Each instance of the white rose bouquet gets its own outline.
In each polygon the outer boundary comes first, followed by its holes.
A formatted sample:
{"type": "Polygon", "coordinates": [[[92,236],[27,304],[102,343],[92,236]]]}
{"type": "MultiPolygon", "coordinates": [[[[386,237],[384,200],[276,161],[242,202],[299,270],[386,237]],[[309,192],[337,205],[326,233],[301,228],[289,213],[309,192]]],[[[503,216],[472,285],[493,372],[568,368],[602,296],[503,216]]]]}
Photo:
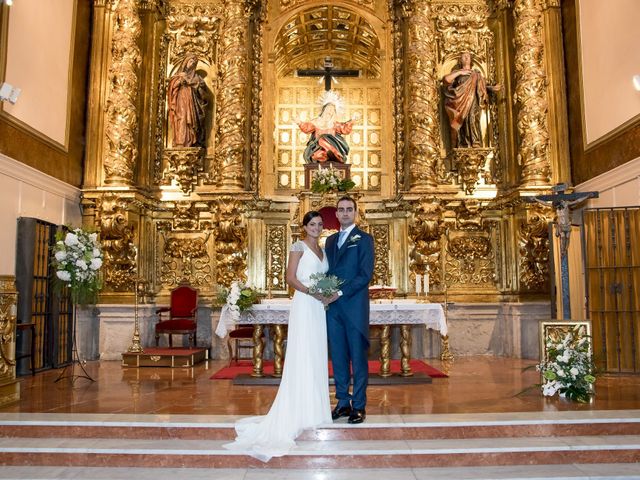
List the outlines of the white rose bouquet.
{"type": "Polygon", "coordinates": [[[76,228],[65,233],[59,231],[56,235],[56,243],[53,247],[52,258],[52,266],[56,269],[55,276],[58,286],[69,286],[73,303],[82,305],[95,302],[101,286],[99,272],[103,262],[103,257],[97,233],[91,233],[80,228],[76,228]]]}
{"type": "Polygon", "coordinates": [[[258,291],[254,289],[242,282],[233,281],[229,289],[222,289],[219,296],[219,301],[227,306],[234,323],[240,319],[240,312],[250,309],[253,304],[257,303],[259,296],[258,291]]]}
{"type": "Polygon", "coordinates": [[[596,380],[594,374],[594,367],[591,357],[590,338],[576,326],[567,332],[563,338],[558,340],[546,339],[547,359],[536,366],[536,370],[540,371],[543,378],[542,391],[545,396],[552,396],[558,393],[561,397],[565,397],[585,404],[593,394],[593,385],[596,380]]]}

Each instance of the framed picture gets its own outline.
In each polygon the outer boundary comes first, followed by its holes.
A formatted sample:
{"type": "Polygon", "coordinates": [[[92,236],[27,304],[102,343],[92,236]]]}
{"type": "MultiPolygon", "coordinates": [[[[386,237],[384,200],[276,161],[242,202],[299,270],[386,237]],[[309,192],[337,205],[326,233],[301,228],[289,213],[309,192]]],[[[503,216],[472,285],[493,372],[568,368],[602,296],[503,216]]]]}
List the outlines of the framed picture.
{"type": "MultiPolygon", "coordinates": [[[[540,333],[541,361],[548,361],[547,345],[550,341],[553,343],[558,343],[562,341],[570,331],[574,330],[577,334],[576,342],[585,337],[591,337],[591,323],[588,321],[565,321],[559,320],[555,321],[541,322],[540,327],[540,333]]],[[[590,354],[592,353],[590,347],[590,354]]]]}

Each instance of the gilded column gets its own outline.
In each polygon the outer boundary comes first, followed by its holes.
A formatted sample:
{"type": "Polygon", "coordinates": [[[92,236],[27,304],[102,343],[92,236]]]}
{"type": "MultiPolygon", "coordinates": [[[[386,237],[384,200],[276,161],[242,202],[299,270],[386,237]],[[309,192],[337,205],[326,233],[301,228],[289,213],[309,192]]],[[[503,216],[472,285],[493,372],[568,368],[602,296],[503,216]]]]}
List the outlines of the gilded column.
{"type": "Polygon", "coordinates": [[[411,11],[407,19],[408,25],[406,48],[408,112],[408,133],[410,189],[431,189],[436,187],[436,165],[439,157],[438,84],[435,71],[436,61],[436,52],[435,29],[431,18],[431,0],[414,0],[411,4],[411,11]]]}
{"type": "Polygon", "coordinates": [[[516,78],[515,99],[518,105],[517,126],[520,140],[518,157],[521,167],[521,186],[527,187],[548,185],[550,181],[548,114],[544,43],[543,38],[544,34],[542,0],[515,0],[514,5],[515,68],[516,78]]]}
{"type": "Polygon", "coordinates": [[[94,0],[92,33],[91,38],[90,81],[89,97],[87,113],[86,157],[84,171],[84,188],[90,188],[100,186],[102,179],[102,154],[104,147],[105,104],[108,93],[108,78],[113,12],[113,0],[94,0]]]}
{"type": "Polygon", "coordinates": [[[405,122],[405,66],[402,60],[404,56],[403,26],[409,13],[406,3],[400,2],[395,2],[391,0],[389,2],[390,15],[393,20],[392,27],[393,49],[394,58],[393,65],[393,85],[394,91],[393,114],[393,124],[395,136],[396,174],[396,191],[400,191],[405,189],[406,182],[405,175],[405,122]]]}
{"type": "Polygon", "coordinates": [[[263,109],[262,102],[262,96],[263,82],[262,73],[263,53],[264,25],[266,18],[266,2],[259,0],[253,0],[254,4],[252,8],[251,25],[251,60],[252,64],[251,68],[252,76],[251,102],[250,163],[249,189],[252,191],[257,191],[259,187],[259,178],[261,177],[259,156],[261,140],[261,134],[260,130],[262,113],[263,109]]]}
{"type": "Polygon", "coordinates": [[[245,185],[245,169],[244,165],[245,149],[245,139],[247,135],[247,97],[246,90],[248,85],[247,62],[247,40],[248,22],[243,0],[232,0],[225,3],[224,22],[224,30],[220,40],[219,80],[217,132],[216,173],[218,185],[224,188],[234,190],[243,190],[245,185]]]}
{"type": "Polygon", "coordinates": [[[16,380],[16,365],[15,358],[16,336],[16,312],[17,294],[15,286],[15,277],[6,275],[0,276],[0,406],[8,404],[19,400],[20,396],[19,384],[16,380]]]}
{"type": "Polygon", "coordinates": [[[112,185],[132,185],[134,181],[134,169],[138,156],[137,140],[138,120],[137,110],[139,85],[138,72],[141,62],[141,54],[138,45],[142,29],[137,7],[138,0],[120,0],[115,9],[114,26],[115,28],[111,44],[111,63],[108,76],[109,92],[106,107],[106,125],[105,129],[106,149],[104,164],[104,183],[112,185]]]}
{"type": "Polygon", "coordinates": [[[562,21],[560,0],[544,0],[543,5],[544,33],[544,47],[546,63],[547,81],[547,90],[549,106],[549,152],[551,168],[552,183],[571,183],[571,176],[569,158],[568,120],[564,60],[564,55],[562,29],[562,21]]]}

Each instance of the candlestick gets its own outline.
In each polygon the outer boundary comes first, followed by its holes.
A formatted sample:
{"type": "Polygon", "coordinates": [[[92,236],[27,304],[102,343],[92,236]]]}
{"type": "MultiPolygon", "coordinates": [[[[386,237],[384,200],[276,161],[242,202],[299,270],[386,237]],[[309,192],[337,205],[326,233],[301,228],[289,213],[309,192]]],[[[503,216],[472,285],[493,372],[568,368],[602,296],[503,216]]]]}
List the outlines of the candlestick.
{"type": "Polygon", "coordinates": [[[415,278],[415,284],[416,294],[419,295],[420,295],[421,291],[421,275],[416,273],[415,278]]]}
{"type": "Polygon", "coordinates": [[[272,285],[273,281],[272,276],[272,253],[269,249],[267,259],[267,282],[268,298],[271,298],[272,294],[271,289],[272,291],[272,285]]]}

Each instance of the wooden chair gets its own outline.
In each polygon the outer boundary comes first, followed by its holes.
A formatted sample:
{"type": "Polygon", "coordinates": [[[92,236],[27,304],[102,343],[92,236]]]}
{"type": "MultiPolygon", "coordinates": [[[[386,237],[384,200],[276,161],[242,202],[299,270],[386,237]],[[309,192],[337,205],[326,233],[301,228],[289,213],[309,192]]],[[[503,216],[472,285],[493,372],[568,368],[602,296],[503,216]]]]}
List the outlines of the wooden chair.
{"type": "Polygon", "coordinates": [[[170,298],[170,306],[157,309],[158,321],[155,326],[155,335],[156,347],[158,346],[160,334],[169,334],[169,347],[172,347],[172,335],[176,334],[183,335],[189,335],[189,346],[195,347],[197,343],[197,327],[198,291],[187,285],[181,285],[171,291],[170,298]],[[164,313],[168,313],[168,319],[163,318],[164,313]]]}
{"type": "Polygon", "coordinates": [[[254,330],[253,326],[241,326],[228,333],[227,344],[229,355],[229,362],[230,366],[233,361],[238,362],[240,350],[249,350],[253,351],[253,334],[254,330]]]}

